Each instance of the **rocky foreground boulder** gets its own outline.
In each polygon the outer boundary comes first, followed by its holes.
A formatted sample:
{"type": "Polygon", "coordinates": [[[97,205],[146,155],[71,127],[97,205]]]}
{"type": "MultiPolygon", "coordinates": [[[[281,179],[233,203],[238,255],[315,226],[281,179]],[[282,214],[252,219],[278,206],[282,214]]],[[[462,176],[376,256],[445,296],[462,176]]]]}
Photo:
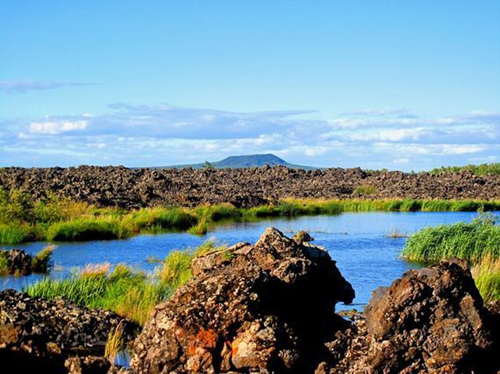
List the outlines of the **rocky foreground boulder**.
{"type": "Polygon", "coordinates": [[[32,256],[22,250],[18,249],[4,250],[3,248],[0,252],[0,261],[2,261],[4,265],[0,270],[1,274],[0,275],[16,275],[20,276],[29,275],[32,273],[32,256]]]}
{"type": "Polygon", "coordinates": [[[465,262],[457,260],[443,261],[438,265],[407,273],[387,288],[381,288],[374,292],[364,316],[359,316],[351,327],[345,331],[337,333],[336,339],[326,344],[330,350],[329,362],[322,362],[315,374],[330,373],[460,373],[496,373],[500,368],[498,338],[498,311],[490,314],[485,308],[465,262]]]}
{"type": "Polygon", "coordinates": [[[493,324],[494,319],[485,308],[466,265],[456,261],[445,262],[429,268],[409,272],[388,287],[377,290],[366,309],[366,314],[358,316],[351,324],[334,313],[335,303],[342,301],[348,303],[355,297],[352,287],[342,276],[326,251],[309,243],[312,238],[303,233],[290,239],[277,230],[269,228],[255,245],[240,243],[223,252],[211,253],[194,261],[193,266],[195,277],[175,293],[171,299],[158,306],[135,342],[131,365],[137,373],[176,373],[314,373],[318,374],[357,373],[495,373],[497,369],[494,353],[498,346],[493,324]]]}
{"type": "Polygon", "coordinates": [[[137,327],[134,323],[126,320],[109,311],[93,310],[76,306],[61,299],[53,301],[30,297],[26,294],[17,292],[13,290],[5,290],[0,293],[0,354],[1,362],[12,364],[21,372],[39,372],[62,373],[67,372],[64,366],[64,361],[68,358],[74,356],[83,357],[97,355],[102,357],[109,332],[116,328],[120,323],[124,326],[125,340],[132,340],[137,327]]]}
{"type": "Polygon", "coordinates": [[[195,278],[177,291],[172,298],[157,307],[151,319],[135,342],[131,365],[139,373],[266,373],[305,373],[313,370],[315,361],[327,352],[322,342],[347,323],[333,313],[335,303],[339,301],[350,303],[354,297],[354,290],[342,276],[328,253],[321,248],[300,240],[289,239],[276,229],[270,227],[254,245],[240,243],[222,252],[213,253],[198,259],[193,264],[195,278]]]}

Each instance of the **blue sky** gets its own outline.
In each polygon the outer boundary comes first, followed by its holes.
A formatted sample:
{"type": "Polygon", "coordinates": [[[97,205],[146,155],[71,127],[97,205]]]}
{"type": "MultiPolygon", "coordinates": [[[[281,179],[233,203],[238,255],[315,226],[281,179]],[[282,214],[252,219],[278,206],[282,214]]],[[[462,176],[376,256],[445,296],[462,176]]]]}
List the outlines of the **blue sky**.
{"type": "Polygon", "coordinates": [[[80,164],[150,166],[217,160],[229,155],[272,152],[294,163],[311,165],[419,170],[437,166],[500,161],[500,2],[496,1],[283,1],[22,1],[2,2],[0,16],[0,166],[71,166],[80,164]]]}

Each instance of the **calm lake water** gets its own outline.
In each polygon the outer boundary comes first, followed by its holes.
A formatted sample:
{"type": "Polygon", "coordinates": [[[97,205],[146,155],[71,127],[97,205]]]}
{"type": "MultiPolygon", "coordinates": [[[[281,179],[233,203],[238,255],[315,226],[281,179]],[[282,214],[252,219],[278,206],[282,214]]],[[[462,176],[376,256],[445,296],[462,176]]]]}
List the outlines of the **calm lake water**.
{"type": "MultiPolygon", "coordinates": [[[[294,219],[276,219],[247,223],[235,223],[219,226],[213,231],[202,237],[183,233],[173,233],[137,236],[126,240],[112,241],[97,241],[78,243],[58,243],[58,247],[53,255],[55,267],[50,276],[55,277],[67,276],[73,268],[82,267],[89,263],[108,262],[112,264],[125,263],[139,269],[153,271],[158,264],[151,264],[146,259],[152,256],[163,259],[171,250],[197,246],[209,238],[231,245],[240,241],[255,242],[267,227],[273,226],[281,230],[288,236],[299,230],[308,231],[315,239],[314,243],[326,248],[344,276],[356,289],[356,296],[353,307],[360,308],[368,302],[372,292],[379,286],[387,286],[406,271],[417,266],[401,260],[399,256],[406,238],[390,239],[386,236],[396,229],[399,233],[410,234],[426,226],[434,226],[440,224],[448,224],[460,221],[470,221],[478,214],[470,212],[413,212],[409,213],[391,212],[372,212],[368,213],[346,213],[335,216],[324,216],[302,217],[294,219]]],[[[39,274],[26,277],[0,277],[0,289],[13,288],[20,290],[23,285],[34,282],[43,277],[39,274]]],[[[16,246],[34,254],[45,246],[45,243],[30,243],[16,246]]],[[[338,309],[347,308],[339,305],[338,309]]]]}

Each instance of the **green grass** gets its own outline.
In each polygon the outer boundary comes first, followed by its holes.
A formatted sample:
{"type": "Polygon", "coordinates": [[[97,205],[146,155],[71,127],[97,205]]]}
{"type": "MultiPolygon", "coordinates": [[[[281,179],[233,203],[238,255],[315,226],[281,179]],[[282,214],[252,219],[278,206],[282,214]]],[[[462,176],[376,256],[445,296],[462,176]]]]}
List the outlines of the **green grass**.
{"type": "Polygon", "coordinates": [[[169,290],[160,283],[156,284],[142,273],[135,272],[120,264],[111,274],[99,272],[74,274],[67,279],[54,279],[46,278],[32,285],[28,286],[23,290],[33,297],[39,297],[47,299],[53,299],[60,296],[73,303],[91,308],[101,308],[111,310],[138,323],[143,324],[148,317],[151,310],[169,295],[169,290]]]}
{"type": "Polygon", "coordinates": [[[461,222],[450,225],[441,225],[434,227],[427,227],[410,236],[406,243],[402,253],[402,257],[410,261],[423,262],[436,262],[442,259],[454,257],[464,259],[472,263],[478,262],[483,258],[490,256],[495,259],[500,258],[500,226],[494,224],[490,216],[481,216],[472,223],[465,223],[461,222]]]}
{"type": "Polygon", "coordinates": [[[129,213],[124,219],[125,224],[131,228],[132,232],[136,233],[153,228],[167,230],[186,230],[188,229],[197,223],[197,217],[183,209],[179,208],[166,208],[156,207],[154,208],[142,209],[138,211],[129,213]]]}
{"type": "Polygon", "coordinates": [[[61,297],[74,303],[91,308],[99,308],[111,310],[140,324],[145,323],[154,307],[167,298],[179,287],[186,283],[193,276],[191,264],[194,257],[225,249],[225,246],[218,246],[212,241],[208,241],[195,249],[189,249],[182,251],[171,251],[160,268],[152,274],[135,271],[124,265],[117,265],[113,271],[109,272],[109,264],[99,264],[89,265],[65,279],[55,279],[45,278],[38,282],[23,288],[30,296],[51,299],[61,297]]]}
{"type": "Polygon", "coordinates": [[[21,223],[17,224],[4,224],[0,223],[0,243],[5,244],[16,244],[32,240],[36,237],[34,232],[34,228],[26,224],[21,223]]]}
{"type": "Polygon", "coordinates": [[[0,276],[4,276],[9,274],[9,269],[7,257],[0,255],[0,276]]]}
{"type": "Polygon", "coordinates": [[[46,233],[46,239],[49,241],[76,241],[93,240],[120,239],[125,238],[131,235],[129,228],[123,225],[121,221],[110,219],[107,216],[102,218],[80,218],[69,221],[58,222],[50,225],[46,233]]]}
{"type": "Polygon", "coordinates": [[[484,301],[488,302],[496,300],[500,300],[500,258],[495,259],[490,256],[487,256],[474,266],[471,271],[477,287],[484,301]]]}

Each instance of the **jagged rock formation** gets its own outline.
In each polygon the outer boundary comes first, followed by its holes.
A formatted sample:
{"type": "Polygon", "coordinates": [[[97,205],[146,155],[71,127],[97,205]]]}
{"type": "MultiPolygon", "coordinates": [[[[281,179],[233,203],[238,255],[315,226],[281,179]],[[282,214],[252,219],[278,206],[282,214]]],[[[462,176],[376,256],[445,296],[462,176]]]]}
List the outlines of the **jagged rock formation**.
{"type": "Polygon", "coordinates": [[[465,262],[455,261],[443,261],[438,265],[415,271],[411,271],[387,288],[381,288],[376,291],[365,311],[365,317],[357,318],[353,326],[344,332],[338,333],[336,339],[326,344],[331,352],[329,363],[325,362],[321,364],[316,373],[403,373],[495,373],[500,368],[494,339],[498,340],[492,329],[494,325],[493,314],[489,315],[486,310],[465,262]]]}
{"type": "Polygon", "coordinates": [[[299,243],[286,237],[276,229],[271,228],[266,231],[255,245],[240,243],[223,252],[213,253],[199,259],[193,265],[196,277],[175,293],[172,298],[156,308],[153,316],[135,342],[131,365],[139,373],[249,373],[304,373],[313,370],[316,359],[327,353],[322,343],[331,334],[345,325],[345,321],[332,312],[337,301],[352,302],[354,291],[351,286],[341,275],[334,262],[324,250],[305,242],[299,243]]]}
{"type": "Polygon", "coordinates": [[[61,299],[50,301],[30,297],[26,294],[20,293],[13,290],[0,291],[0,357],[3,362],[8,362],[18,368],[19,372],[31,372],[35,367],[38,372],[46,372],[57,373],[64,372],[64,361],[70,356],[81,356],[104,355],[104,348],[109,332],[120,323],[124,324],[125,340],[132,340],[137,327],[135,324],[120,317],[109,311],[97,310],[91,310],[73,305],[61,299]]]}
{"type": "Polygon", "coordinates": [[[469,171],[433,175],[425,173],[417,174],[409,174],[401,172],[366,172],[359,169],[346,169],[334,168],[322,170],[312,170],[290,169],[284,166],[241,169],[129,169],[122,167],[100,167],[83,166],[76,168],[56,168],[40,169],[6,168],[0,169],[0,187],[22,189],[36,198],[41,198],[49,190],[58,195],[102,206],[118,206],[124,208],[136,208],[161,204],[192,206],[203,203],[215,203],[228,202],[240,207],[250,207],[274,202],[284,197],[307,198],[352,198],[356,187],[368,185],[375,187],[375,192],[366,198],[403,198],[480,199],[491,200],[500,198],[500,176],[494,175],[478,176],[469,171]]]}

